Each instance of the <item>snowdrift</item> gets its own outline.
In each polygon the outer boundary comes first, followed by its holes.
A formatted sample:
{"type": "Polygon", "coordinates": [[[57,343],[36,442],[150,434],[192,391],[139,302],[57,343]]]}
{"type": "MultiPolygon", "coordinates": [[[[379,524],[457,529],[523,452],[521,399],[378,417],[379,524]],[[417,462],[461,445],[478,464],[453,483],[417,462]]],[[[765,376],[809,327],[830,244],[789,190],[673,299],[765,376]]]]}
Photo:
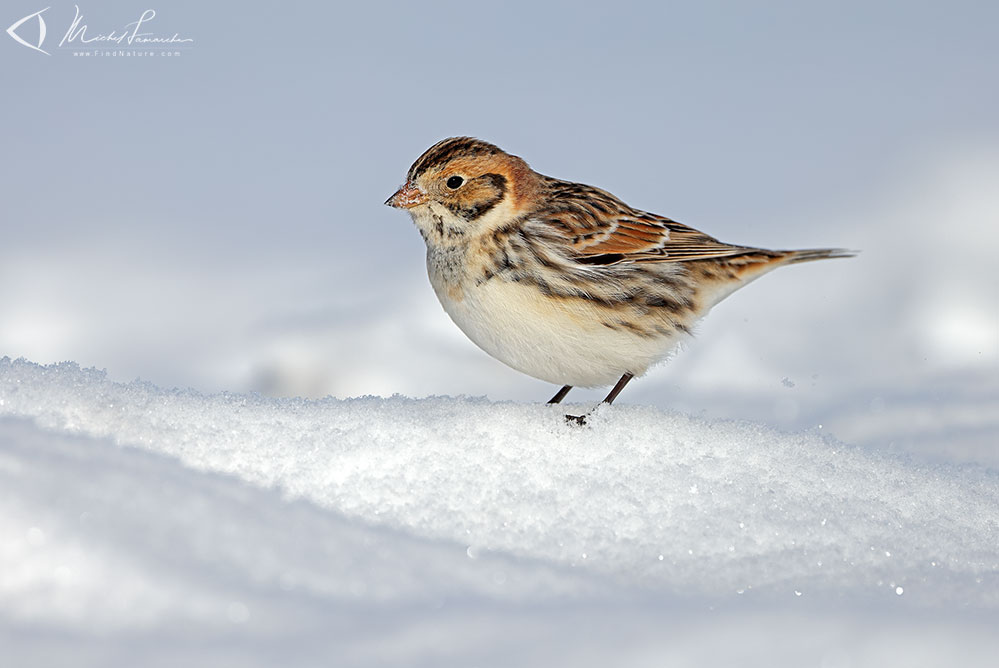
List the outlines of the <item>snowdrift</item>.
{"type": "Polygon", "coordinates": [[[18,666],[31,662],[166,665],[181,661],[215,665],[637,665],[737,663],[744,665],[935,665],[960,657],[964,665],[987,665],[999,648],[993,633],[999,614],[999,473],[971,465],[925,464],[843,444],[817,431],[787,434],[753,423],[706,421],[677,413],[623,404],[598,410],[586,428],[565,425],[562,408],[447,397],[281,400],[252,395],[210,395],[109,381],[104,373],[69,363],[45,366],[2,358],[0,373],[0,642],[18,666]]]}

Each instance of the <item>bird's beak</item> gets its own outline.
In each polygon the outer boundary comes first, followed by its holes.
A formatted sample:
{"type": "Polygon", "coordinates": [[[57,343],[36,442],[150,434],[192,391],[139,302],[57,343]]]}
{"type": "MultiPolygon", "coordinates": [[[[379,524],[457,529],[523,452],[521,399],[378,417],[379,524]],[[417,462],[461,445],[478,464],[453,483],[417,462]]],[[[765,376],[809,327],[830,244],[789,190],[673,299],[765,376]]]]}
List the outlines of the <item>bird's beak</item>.
{"type": "Polygon", "coordinates": [[[405,209],[409,209],[426,202],[428,198],[426,194],[419,189],[413,182],[407,182],[384,203],[387,205],[396,208],[405,209]]]}

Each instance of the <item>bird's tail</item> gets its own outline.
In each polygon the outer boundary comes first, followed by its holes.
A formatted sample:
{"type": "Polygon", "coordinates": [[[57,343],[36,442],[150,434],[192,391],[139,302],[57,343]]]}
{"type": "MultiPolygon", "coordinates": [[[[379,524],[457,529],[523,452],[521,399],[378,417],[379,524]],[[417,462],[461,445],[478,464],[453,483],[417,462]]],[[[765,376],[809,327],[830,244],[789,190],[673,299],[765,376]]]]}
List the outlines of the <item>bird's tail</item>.
{"type": "Polygon", "coordinates": [[[805,262],[824,259],[845,258],[857,255],[858,251],[839,248],[828,248],[824,249],[810,249],[790,251],[785,251],[781,252],[783,264],[789,264],[805,262]]]}
{"type": "Polygon", "coordinates": [[[735,280],[727,280],[717,281],[713,288],[705,291],[705,309],[709,308],[737,289],[776,268],[790,264],[826,259],[850,257],[856,255],[856,251],[835,248],[794,250],[790,251],[747,248],[745,253],[722,261],[728,270],[734,274],[735,280]]]}

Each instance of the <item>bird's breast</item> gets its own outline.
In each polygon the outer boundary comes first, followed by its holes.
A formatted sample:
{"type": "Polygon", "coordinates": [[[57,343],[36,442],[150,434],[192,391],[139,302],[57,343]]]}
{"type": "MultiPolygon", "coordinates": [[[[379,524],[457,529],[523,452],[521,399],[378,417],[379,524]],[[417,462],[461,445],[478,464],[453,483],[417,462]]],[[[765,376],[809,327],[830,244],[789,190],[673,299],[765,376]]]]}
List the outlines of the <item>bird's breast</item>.
{"type": "Polygon", "coordinates": [[[467,259],[467,248],[460,246],[443,247],[428,245],[427,258],[427,265],[428,273],[432,286],[447,311],[447,305],[444,301],[457,303],[463,301],[465,297],[465,286],[468,274],[467,259]]]}
{"type": "Polygon", "coordinates": [[[428,248],[427,262],[430,281],[445,311],[470,339],[489,354],[517,370],[552,383],[585,386],[609,385],[626,372],[639,375],[665,355],[676,340],[664,331],[663,335],[643,336],[630,329],[605,325],[600,308],[580,299],[560,300],[546,294],[531,282],[517,279],[514,274],[500,272],[494,275],[483,271],[477,253],[453,248],[428,248]]]}

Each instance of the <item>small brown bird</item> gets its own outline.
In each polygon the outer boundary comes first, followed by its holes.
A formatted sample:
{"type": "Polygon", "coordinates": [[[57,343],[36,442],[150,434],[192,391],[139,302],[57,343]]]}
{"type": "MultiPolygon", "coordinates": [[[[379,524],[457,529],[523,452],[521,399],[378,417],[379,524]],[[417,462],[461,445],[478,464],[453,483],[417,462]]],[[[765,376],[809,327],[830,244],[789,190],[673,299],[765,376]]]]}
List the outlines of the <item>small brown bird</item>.
{"type": "MultiPolygon", "coordinates": [[[[559,403],[573,386],[596,387],[616,383],[603,402],[610,404],[633,376],[639,376],[665,357],[709,309],[734,290],[781,265],[854,255],[843,249],[778,251],[728,244],[670,219],[632,208],[609,193],[594,187],[544,176],[532,170],[524,160],[476,138],[454,137],[433,145],[410,167],[406,182],[385,204],[409,211],[426,244],[429,279],[444,309],[467,336],[490,355],[528,375],[563,386],[548,403],[559,403]]],[[[586,416],[566,416],[582,424],[586,416]]]]}

